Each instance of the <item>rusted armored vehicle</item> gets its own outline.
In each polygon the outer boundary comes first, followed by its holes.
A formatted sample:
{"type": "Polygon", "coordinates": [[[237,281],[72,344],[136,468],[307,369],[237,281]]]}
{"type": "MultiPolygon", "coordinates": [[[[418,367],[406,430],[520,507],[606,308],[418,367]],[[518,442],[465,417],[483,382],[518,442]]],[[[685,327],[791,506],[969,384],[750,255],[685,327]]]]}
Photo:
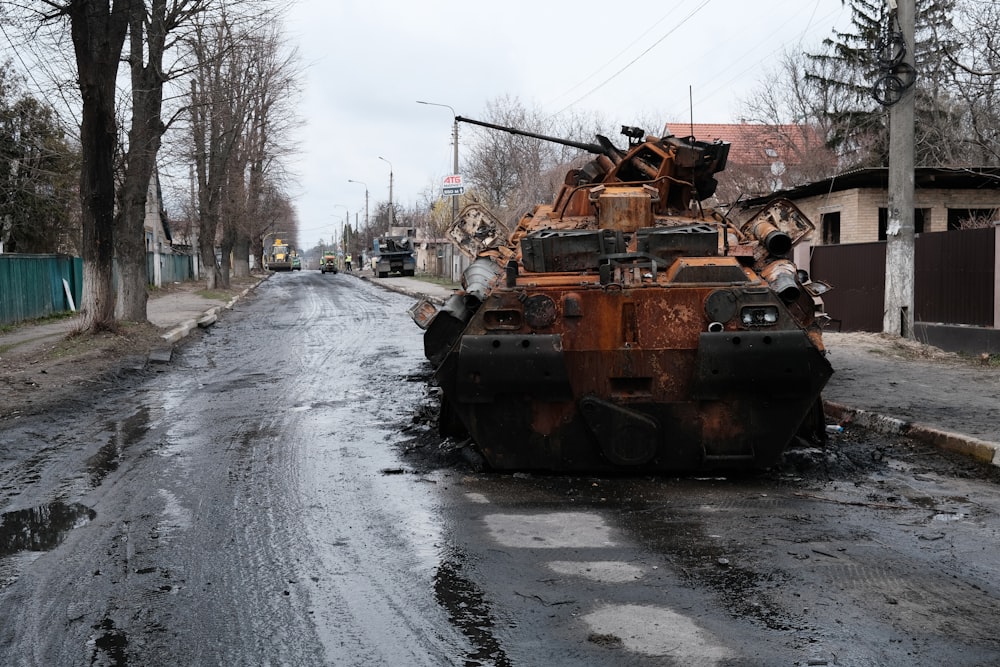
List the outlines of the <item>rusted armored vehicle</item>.
{"type": "Polygon", "coordinates": [[[445,435],[469,435],[490,466],[502,470],[665,472],[762,469],[775,463],[796,435],[823,437],[821,391],[832,372],[823,347],[821,327],[827,319],[819,296],[827,286],[812,281],[788,259],[793,247],[814,228],[790,201],[776,201],[739,226],[699,203],[715,192],[715,174],[725,168],[730,144],[673,136],[646,136],[641,129],[624,127],[630,145],[622,150],[600,135],[596,144],[576,143],[461,118],[465,122],[579,147],[597,156],[588,165],[569,171],[552,204],[538,206],[509,231],[488,211],[476,205],[464,208],[449,232],[472,260],[459,290],[440,308],[423,301],[410,310],[415,321],[425,329],[424,345],[442,392],[441,427],[445,435]]]}

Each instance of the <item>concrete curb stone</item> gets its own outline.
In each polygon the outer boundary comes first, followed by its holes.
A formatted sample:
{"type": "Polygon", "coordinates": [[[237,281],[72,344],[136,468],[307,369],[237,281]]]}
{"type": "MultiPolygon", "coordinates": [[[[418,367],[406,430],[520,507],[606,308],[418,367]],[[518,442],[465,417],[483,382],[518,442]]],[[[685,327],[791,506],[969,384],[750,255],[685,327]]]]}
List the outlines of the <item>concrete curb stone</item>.
{"type": "Polygon", "coordinates": [[[824,401],[824,412],[830,418],[840,423],[852,423],[868,430],[887,435],[903,435],[937,448],[970,457],[981,462],[1000,467],[1000,443],[991,442],[965,435],[941,430],[931,426],[915,422],[911,422],[827,401],[824,401]]]}
{"type": "Polygon", "coordinates": [[[180,323],[165,333],[160,337],[168,344],[174,344],[188,335],[197,328],[206,328],[217,322],[219,314],[225,309],[230,309],[242,298],[271,276],[267,275],[254,284],[248,287],[232,298],[223,306],[215,306],[206,310],[199,318],[186,320],[180,323]]]}

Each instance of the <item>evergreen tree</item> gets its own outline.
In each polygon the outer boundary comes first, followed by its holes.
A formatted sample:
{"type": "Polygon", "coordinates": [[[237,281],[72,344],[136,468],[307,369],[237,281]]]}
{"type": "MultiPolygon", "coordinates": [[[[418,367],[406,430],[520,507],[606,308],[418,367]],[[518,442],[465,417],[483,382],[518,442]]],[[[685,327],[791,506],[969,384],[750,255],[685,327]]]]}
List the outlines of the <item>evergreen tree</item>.
{"type": "MultiPolygon", "coordinates": [[[[849,0],[851,15],[850,28],[824,41],[822,53],[808,55],[806,78],[814,87],[835,89],[840,94],[832,97],[844,101],[838,106],[816,111],[830,129],[828,143],[849,167],[886,166],[888,158],[888,107],[876,100],[876,83],[892,70],[892,64],[899,55],[898,25],[884,0],[849,0]]],[[[949,145],[955,128],[955,110],[949,93],[945,52],[951,45],[953,0],[916,0],[916,44],[903,47],[913,50],[915,72],[895,72],[904,85],[915,80],[917,99],[917,164],[941,164],[953,157],[943,152],[941,147],[949,145]]]]}
{"type": "Polygon", "coordinates": [[[76,249],[78,242],[66,236],[76,194],[77,160],[62,131],[51,108],[25,92],[9,62],[0,64],[0,238],[7,252],[41,253],[70,252],[76,249]]]}

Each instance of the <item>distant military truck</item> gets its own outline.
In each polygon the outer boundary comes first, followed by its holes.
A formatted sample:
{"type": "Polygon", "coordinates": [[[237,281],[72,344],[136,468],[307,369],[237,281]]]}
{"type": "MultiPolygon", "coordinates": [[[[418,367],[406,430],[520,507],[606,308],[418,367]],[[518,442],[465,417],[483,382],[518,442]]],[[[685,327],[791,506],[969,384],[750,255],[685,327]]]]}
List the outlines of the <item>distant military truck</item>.
{"type": "Polygon", "coordinates": [[[404,276],[414,276],[416,265],[413,239],[412,235],[405,233],[404,234],[384,236],[373,240],[373,270],[379,278],[385,278],[392,274],[404,276]]]}

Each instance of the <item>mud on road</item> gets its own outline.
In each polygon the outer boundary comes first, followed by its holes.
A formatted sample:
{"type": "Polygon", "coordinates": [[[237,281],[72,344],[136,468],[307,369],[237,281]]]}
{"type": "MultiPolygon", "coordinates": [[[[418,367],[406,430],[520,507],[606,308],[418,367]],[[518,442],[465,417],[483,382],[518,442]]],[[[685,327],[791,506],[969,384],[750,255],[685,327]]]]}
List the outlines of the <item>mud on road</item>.
{"type": "Polygon", "coordinates": [[[0,424],[0,610],[18,610],[0,617],[0,664],[59,665],[287,664],[308,665],[875,665],[902,664],[997,665],[999,499],[996,476],[963,460],[942,457],[902,438],[873,438],[850,427],[822,448],[799,448],[780,469],[750,477],[591,477],[478,472],[470,467],[458,443],[439,438],[432,422],[438,407],[418,332],[404,312],[413,302],[344,275],[278,274],[214,327],[182,345],[171,364],[124,375],[98,392],[76,392],[71,401],[0,424]]]}

